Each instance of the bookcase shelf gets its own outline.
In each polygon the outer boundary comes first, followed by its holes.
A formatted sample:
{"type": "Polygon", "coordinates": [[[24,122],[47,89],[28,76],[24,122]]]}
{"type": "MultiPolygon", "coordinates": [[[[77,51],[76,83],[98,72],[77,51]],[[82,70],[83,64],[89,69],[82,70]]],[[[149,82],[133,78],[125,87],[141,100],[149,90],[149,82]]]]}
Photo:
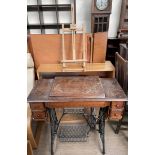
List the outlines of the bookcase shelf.
{"type": "MultiPolygon", "coordinates": [[[[29,21],[29,17],[27,17],[27,33],[30,34],[31,32],[31,30],[38,29],[40,29],[41,33],[41,34],[45,34],[45,29],[56,29],[58,34],[60,33],[60,29],[63,27],[61,26],[63,23],[60,23],[59,20],[59,11],[67,11],[71,12],[71,3],[69,4],[58,4],[58,0],[55,0],[55,4],[50,4],[46,5],[42,4],[42,2],[41,0],[37,0],[37,4],[35,5],[27,5],[27,13],[32,12],[37,12],[39,16],[39,23],[35,24],[31,24],[29,21]],[[55,12],[56,20],[54,23],[45,23],[44,20],[43,12],[48,12],[46,11],[51,12],[55,12]]],[[[74,14],[75,24],[76,22],[76,2],[77,1],[73,0],[74,10],[74,14]]],[[[71,22],[69,23],[64,23],[64,26],[65,28],[69,28],[69,27],[71,23],[71,22]]]]}

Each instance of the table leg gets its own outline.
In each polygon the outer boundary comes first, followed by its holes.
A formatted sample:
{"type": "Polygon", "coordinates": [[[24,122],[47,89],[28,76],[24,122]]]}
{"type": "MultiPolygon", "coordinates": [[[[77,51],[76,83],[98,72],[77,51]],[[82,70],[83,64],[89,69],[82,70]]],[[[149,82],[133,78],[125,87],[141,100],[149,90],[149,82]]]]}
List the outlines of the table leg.
{"type": "Polygon", "coordinates": [[[105,134],[104,130],[105,128],[105,120],[107,108],[100,108],[99,115],[99,129],[100,137],[102,142],[103,148],[103,155],[105,154],[105,139],[104,141],[105,136],[104,138],[105,134]]]}
{"type": "Polygon", "coordinates": [[[126,106],[127,103],[125,101],[124,105],[125,103],[123,112],[122,117],[118,122],[115,130],[115,134],[118,134],[120,130],[122,123],[124,117],[126,112],[127,111],[126,106]]]}
{"type": "Polygon", "coordinates": [[[89,123],[91,128],[94,129],[95,129],[96,125],[96,119],[94,113],[94,108],[91,108],[91,113],[89,117],[89,123]]]}
{"type": "Polygon", "coordinates": [[[56,115],[55,109],[51,108],[53,109],[48,109],[49,114],[50,118],[51,133],[51,155],[54,155],[53,144],[54,144],[55,134],[57,133],[58,125],[58,121],[56,115]]]}

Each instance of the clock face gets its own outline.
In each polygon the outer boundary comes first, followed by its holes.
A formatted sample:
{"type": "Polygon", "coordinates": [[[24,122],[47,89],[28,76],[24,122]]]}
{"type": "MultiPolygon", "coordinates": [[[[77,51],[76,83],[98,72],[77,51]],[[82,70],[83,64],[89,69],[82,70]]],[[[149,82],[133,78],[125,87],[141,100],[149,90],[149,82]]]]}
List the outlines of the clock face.
{"type": "Polygon", "coordinates": [[[103,10],[107,8],[108,6],[108,0],[96,0],[96,6],[98,10],[103,10]]]}

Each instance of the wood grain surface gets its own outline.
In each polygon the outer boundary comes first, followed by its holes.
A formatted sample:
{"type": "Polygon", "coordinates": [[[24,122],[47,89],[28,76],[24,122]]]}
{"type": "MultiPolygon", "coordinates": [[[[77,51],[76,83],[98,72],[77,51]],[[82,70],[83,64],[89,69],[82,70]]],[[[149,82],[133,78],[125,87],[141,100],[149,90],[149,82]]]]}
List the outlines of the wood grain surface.
{"type": "Polygon", "coordinates": [[[66,98],[68,99],[61,97],[50,97],[49,95],[51,88],[53,80],[51,79],[39,79],[37,83],[31,92],[27,99],[27,101],[32,103],[33,102],[88,102],[86,101],[90,102],[109,101],[127,101],[127,97],[122,89],[118,83],[116,79],[112,78],[100,78],[102,85],[104,89],[105,94],[105,98],[93,98],[89,99],[85,98],[66,98]]]}
{"type": "Polygon", "coordinates": [[[83,102],[82,101],[80,102],[58,102],[52,103],[54,102],[48,102],[46,105],[46,107],[51,108],[59,108],[70,107],[74,108],[79,107],[106,107],[110,105],[110,102],[103,102],[105,101],[95,102],[96,101],[92,102],[89,101],[85,102],[87,101],[83,102]]]}
{"type": "MultiPolygon", "coordinates": [[[[105,61],[105,63],[86,63],[86,67],[84,72],[99,71],[115,71],[115,67],[113,65],[110,61],[105,61]]],[[[62,64],[40,64],[37,70],[38,73],[43,72],[62,72],[62,64]]],[[[71,66],[72,68],[77,67],[78,67],[78,64],[71,64],[71,66]]],[[[74,71],[72,72],[76,72],[78,71],[74,71]]]]}
{"type": "Polygon", "coordinates": [[[50,96],[63,97],[68,98],[72,97],[73,98],[105,98],[105,95],[104,90],[102,86],[102,84],[98,76],[86,76],[88,77],[81,76],[78,76],[74,77],[56,77],[53,81],[50,93],[50,96]]]}
{"type": "Polygon", "coordinates": [[[68,70],[64,72],[63,73],[63,69],[62,64],[40,64],[37,70],[38,76],[41,75],[45,74],[60,75],[66,74],[69,75],[69,74],[72,75],[97,75],[105,77],[109,77],[114,78],[115,76],[115,68],[111,62],[109,61],[105,61],[105,63],[86,63],[86,66],[84,71],[78,71],[73,69],[75,68],[79,68],[78,64],[70,64],[70,68],[73,70],[68,70]]]}
{"type": "MultiPolygon", "coordinates": [[[[34,59],[36,69],[41,64],[60,63],[60,62],[62,59],[62,38],[61,34],[31,34],[29,38],[29,43],[31,48],[30,52],[31,52],[34,59]]],[[[72,54],[71,50],[72,46],[71,45],[71,41],[72,39],[71,34],[65,34],[64,38],[65,42],[66,59],[70,59],[72,58],[72,54]]],[[[82,56],[82,34],[76,34],[76,48],[77,58],[81,58],[82,56]]],[[[86,34],[87,42],[87,57],[89,63],[90,55],[90,39],[91,35],[90,34],[86,34]]]]}
{"type": "Polygon", "coordinates": [[[106,55],[107,45],[108,33],[106,32],[97,32],[99,33],[94,33],[94,44],[93,59],[93,63],[104,63],[105,61],[106,55]]]}

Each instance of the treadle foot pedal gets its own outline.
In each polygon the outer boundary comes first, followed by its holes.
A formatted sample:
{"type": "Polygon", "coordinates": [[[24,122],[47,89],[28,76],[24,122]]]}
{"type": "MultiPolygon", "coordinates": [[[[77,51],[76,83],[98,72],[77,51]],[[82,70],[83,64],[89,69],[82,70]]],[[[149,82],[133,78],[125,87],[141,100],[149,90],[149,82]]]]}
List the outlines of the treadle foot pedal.
{"type": "Polygon", "coordinates": [[[87,123],[75,124],[71,123],[73,124],[69,123],[69,124],[64,123],[66,124],[62,124],[59,126],[58,135],[58,136],[61,142],[86,142],[87,140],[88,135],[90,127],[89,127],[87,123]]]}

